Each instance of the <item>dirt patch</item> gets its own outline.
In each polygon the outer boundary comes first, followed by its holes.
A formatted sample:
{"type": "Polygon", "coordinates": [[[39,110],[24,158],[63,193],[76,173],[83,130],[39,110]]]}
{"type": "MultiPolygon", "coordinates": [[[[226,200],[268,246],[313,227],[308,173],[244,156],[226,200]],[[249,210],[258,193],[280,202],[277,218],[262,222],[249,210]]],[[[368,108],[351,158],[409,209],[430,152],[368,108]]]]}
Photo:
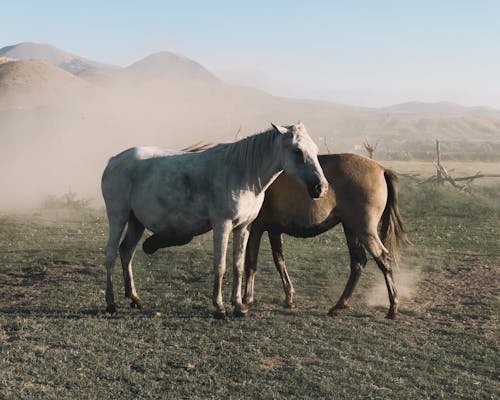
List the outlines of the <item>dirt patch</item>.
{"type": "Polygon", "coordinates": [[[419,286],[415,301],[416,306],[427,313],[429,318],[439,323],[447,325],[452,324],[458,328],[480,331],[488,337],[498,342],[500,338],[498,332],[498,314],[494,311],[490,313],[484,310],[495,308],[494,302],[498,302],[500,291],[498,284],[500,280],[500,256],[493,256],[450,254],[448,264],[449,268],[424,272],[422,283],[419,286]]]}
{"type": "MultiPolygon", "coordinates": [[[[499,341],[498,328],[498,316],[493,312],[489,311],[500,298],[500,256],[488,255],[447,254],[447,262],[443,268],[435,268],[430,260],[425,260],[423,265],[419,264],[417,259],[412,259],[401,268],[394,271],[395,281],[400,294],[400,308],[404,316],[408,310],[419,318],[424,318],[429,322],[448,326],[452,325],[459,329],[473,329],[481,332],[495,341],[499,341]]],[[[386,283],[382,280],[366,292],[365,301],[369,306],[377,306],[388,307],[389,304],[386,283]]]]}
{"type": "Polygon", "coordinates": [[[419,289],[419,295],[431,299],[428,304],[431,305],[445,305],[455,302],[465,305],[471,304],[475,304],[486,297],[498,297],[500,290],[498,283],[500,280],[500,256],[462,255],[451,255],[448,264],[453,264],[454,268],[447,269],[440,271],[434,271],[426,272],[426,280],[432,282],[433,288],[428,285],[419,289]]]}
{"type": "Polygon", "coordinates": [[[285,367],[285,366],[289,361],[288,359],[282,356],[277,355],[277,356],[268,357],[264,357],[262,360],[262,364],[264,368],[274,370],[281,369],[285,367]]]}

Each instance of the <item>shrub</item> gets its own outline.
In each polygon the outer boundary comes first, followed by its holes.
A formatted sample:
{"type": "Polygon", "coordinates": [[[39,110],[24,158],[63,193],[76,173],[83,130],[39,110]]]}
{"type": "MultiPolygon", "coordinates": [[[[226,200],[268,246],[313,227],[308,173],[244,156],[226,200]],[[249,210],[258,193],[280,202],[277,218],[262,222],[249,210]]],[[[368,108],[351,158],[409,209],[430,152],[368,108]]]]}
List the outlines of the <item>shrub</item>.
{"type": "Polygon", "coordinates": [[[78,198],[76,193],[70,191],[61,195],[52,195],[48,196],[42,201],[41,208],[49,210],[65,209],[66,210],[86,210],[90,208],[90,204],[92,201],[92,199],[78,198]]]}

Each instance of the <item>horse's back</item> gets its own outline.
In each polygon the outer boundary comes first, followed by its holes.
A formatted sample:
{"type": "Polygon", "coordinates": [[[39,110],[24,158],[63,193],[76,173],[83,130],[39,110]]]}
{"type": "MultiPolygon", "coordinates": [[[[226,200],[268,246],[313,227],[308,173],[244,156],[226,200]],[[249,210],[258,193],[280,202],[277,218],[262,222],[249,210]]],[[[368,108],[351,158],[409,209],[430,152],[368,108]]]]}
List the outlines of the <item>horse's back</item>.
{"type": "Polygon", "coordinates": [[[101,183],[101,187],[104,199],[107,203],[111,197],[120,197],[125,199],[129,197],[133,181],[137,176],[141,168],[146,164],[152,160],[159,159],[183,153],[182,151],[163,149],[156,147],[134,147],[123,151],[115,156],[111,157],[103,173],[101,183]]]}
{"type": "Polygon", "coordinates": [[[338,154],[321,156],[320,161],[326,177],[335,193],[336,199],[336,212],[344,223],[361,226],[377,224],[385,208],[387,200],[387,186],[384,174],[386,169],[376,161],[351,153],[338,154]]]}
{"type": "Polygon", "coordinates": [[[386,169],[376,161],[351,153],[342,153],[340,154],[322,155],[319,159],[325,175],[336,193],[338,201],[343,193],[365,198],[369,201],[375,193],[382,192],[382,194],[386,192],[384,173],[386,169]]]}
{"type": "Polygon", "coordinates": [[[103,174],[101,186],[108,214],[116,214],[124,218],[132,212],[139,222],[148,229],[156,233],[171,236],[175,234],[187,238],[210,230],[209,211],[213,198],[210,178],[214,175],[214,171],[207,167],[211,160],[206,154],[162,149],[153,147],[136,147],[126,150],[111,158],[103,174]]]}
{"type": "Polygon", "coordinates": [[[371,219],[378,219],[383,211],[387,200],[387,188],[384,176],[385,168],[376,162],[364,157],[349,153],[321,155],[318,158],[325,176],[329,183],[330,189],[324,198],[314,200],[310,199],[305,188],[292,177],[284,173],[280,175],[267,191],[262,211],[257,222],[262,224],[265,229],[277,229],[295,236],[312,236],[329,228],[341,221],[356,224],[365,223],[371,219]]]}
{"type": "Polygon", "coordinates": [[[180,154],[184,153],[181,151],[167,149],[163,149],[158,147],[145,147],[133,147],[123,151],[120,153],[110,158],[106,167],[105,173],[118,168],[122,170],[135,168],[141,161],[157,158],[180,154]]]}

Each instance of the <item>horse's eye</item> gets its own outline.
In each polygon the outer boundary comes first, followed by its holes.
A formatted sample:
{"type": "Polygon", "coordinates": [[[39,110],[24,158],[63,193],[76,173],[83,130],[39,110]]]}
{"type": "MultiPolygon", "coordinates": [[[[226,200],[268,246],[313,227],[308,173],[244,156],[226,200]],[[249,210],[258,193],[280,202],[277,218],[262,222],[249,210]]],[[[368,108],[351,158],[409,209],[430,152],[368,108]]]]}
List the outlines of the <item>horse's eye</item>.
{"type": "Polygon", "coordinates": [[[294,149],[294,154],[302,156],[303,154],[302,150],[297,148],[294,149]]]}

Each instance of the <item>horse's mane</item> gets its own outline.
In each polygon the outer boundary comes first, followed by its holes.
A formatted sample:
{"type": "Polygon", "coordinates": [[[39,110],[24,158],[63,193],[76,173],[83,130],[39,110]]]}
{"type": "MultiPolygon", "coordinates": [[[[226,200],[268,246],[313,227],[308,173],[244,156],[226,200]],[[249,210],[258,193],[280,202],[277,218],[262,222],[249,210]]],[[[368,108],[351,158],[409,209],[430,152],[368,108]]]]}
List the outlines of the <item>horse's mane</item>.
{"type": "Polygon", "coordinates": [[[207,150],[208,151],[220,152],[222,157],[227,165],[242,166],[246,175],[250,177],[255,177],[255,174],[259,171],[259,167],[262,166],[266,156],[268,157],[276,139],[280,134],[273,128],[267,130],[247,137],[234,142],[219,144],[207,150]]]}
{"type": "Polygon", "coordinates": [[[195,144],[183,148],[179,151],[194,153],[201,152],[208,149],[213,147],[214,145],[210,143],[204,143],[200,141],[195,144]]]}
{"type": "Polygon", "coordinates": [[[226,162],[233,164],[242,164],[251,170],[255,170],[255,166],[261,164],[266,154],[268,154],[279,134],[273,128],[267,130],[230,143],[222,143],[214,147],[224,153],[224,158],[226,162]]]}

